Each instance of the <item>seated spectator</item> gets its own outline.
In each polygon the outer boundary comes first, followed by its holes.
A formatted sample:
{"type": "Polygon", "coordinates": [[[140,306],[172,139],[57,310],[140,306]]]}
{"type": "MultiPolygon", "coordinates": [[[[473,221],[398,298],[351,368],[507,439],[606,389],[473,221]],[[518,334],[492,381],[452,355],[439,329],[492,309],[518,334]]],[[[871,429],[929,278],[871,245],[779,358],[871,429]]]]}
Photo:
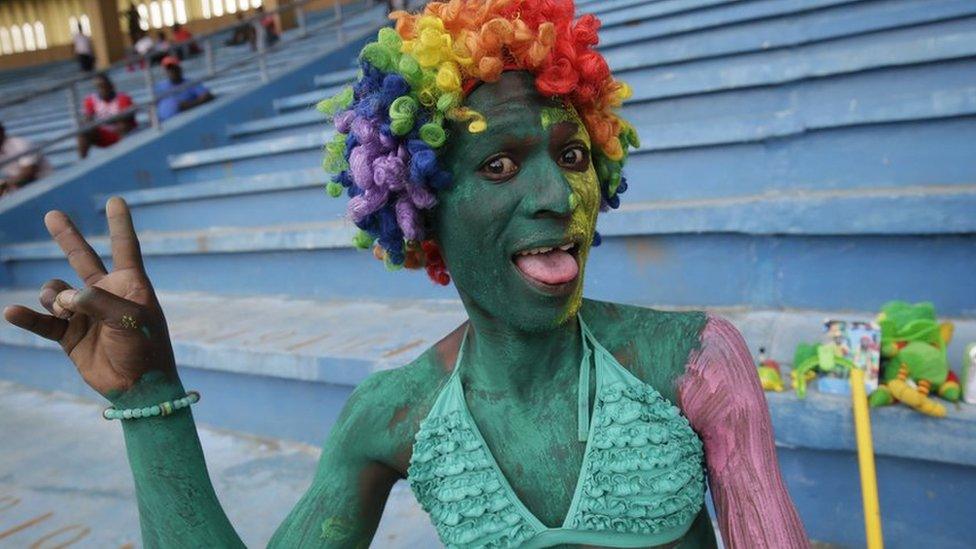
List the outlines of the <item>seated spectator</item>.
{"type": "Polygon", "coordinates": [[[278,30],[276,17],[270,14],[266,14],[263,5],[256,8],[259,23],[264,35],[265,44],[268,46],[275,44],[280,38],[280,34],[278,30]]]}
{"type": "Polygon", "coordinates": [[[157,83],[155,89],[156,95],[161,97],[157,103],[157,114],[160,121],[168,119],[183,111],[189,110],[204,103],[211,101],[214,97],[208,89],[201,83],[189,85],[184,78],[180,61],[176,56],[166,56],[161,62],[167,73],[167,80],[157,83]],[[171,95],[162,96],[170,91],[180,87],[184,87],[171,95]]]}
{"type": "Polygon", "coordinates": [[[78,23],[72,38],[73,44],[73,49],[80,68],[84,72],[92,72],[95,61],[91,40],[84,34],[80,23],[78,23]]]}
{"type": "Polygon", "coordinates": [[[235,14],[239,24],[235,27],[231,38],[225,41],[225,45],[230,46],[240,45],[246,43],[250,43],[254,47],[254,29],[250,24],[243,22],[244,16],[244,12],[240,11],[235,14]]]}
{"type": "Polygon", "coordinates": [[[155,46],[155,43],[153,39],[148,33],[143,33],[133,45],[133,53],[134,59],[128,64],[128,70],[131,71],[135,68],[136,60],[138,60],[138,65],[140,69],[144,69],[146,66],[146,61],[145,57],[153,51],[155,46]]]}
{"type": "Polygon", "coordinates": [[[175,43],[177,55],[182,59],[192,56],[197,55],[201,53],[201,49],[198,44],[194,41],[192,33],[180,24],[176,23],[172,27],[173,34],[172,35],[174,45],[175,43]]]}
{"type": "MultiPolygon", "coordinates": [[[[124,93],[116,92],[114,85],[108,76],[103,73],[95,77],[96,93],[91,94],[84,99],[82,107],[85,121],[90,122],[118,115],[133,105],[131,97],[124,93]]],[[[91,145],[104,148],[113,145],[136,127],[135,114],[128,117],[106,123],[78,136],[78,151],[81,158],[87,157],[91,145]]]]}
{"type": "Polygon", "coordinates": [[[165,31],[160,30],[157,35],[157,39],[154,45],[153,50],[150,56],[150,62],[154,65],[161,62],[161,60],[170,54],[172,47],[172,45],[167,38],[165,31]]]}
{"type": "Polygon", "coordinates": [[[19,156],[30,149],[35,145],[26,139],[6,135],[4,126],[0,122],[0,195],[8,194],[51,173],[52,169],[50,165],[40,152],[19,156]]]}

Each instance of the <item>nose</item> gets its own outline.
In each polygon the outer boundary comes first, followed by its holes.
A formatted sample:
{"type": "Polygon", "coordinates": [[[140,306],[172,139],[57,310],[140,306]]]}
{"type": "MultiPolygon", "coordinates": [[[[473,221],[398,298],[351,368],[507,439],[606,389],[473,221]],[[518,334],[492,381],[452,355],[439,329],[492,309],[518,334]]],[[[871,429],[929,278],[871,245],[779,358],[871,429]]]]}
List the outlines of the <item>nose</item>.
{"type": "Polygon", "coordinates": [[[529,174],[526,190],[527,194],[524,199],[525,213],[531,218],[567,218],[572,214],[573,206],[571,200],[572,190],[558,166],[552,160],[547,159],[529,174]]]}

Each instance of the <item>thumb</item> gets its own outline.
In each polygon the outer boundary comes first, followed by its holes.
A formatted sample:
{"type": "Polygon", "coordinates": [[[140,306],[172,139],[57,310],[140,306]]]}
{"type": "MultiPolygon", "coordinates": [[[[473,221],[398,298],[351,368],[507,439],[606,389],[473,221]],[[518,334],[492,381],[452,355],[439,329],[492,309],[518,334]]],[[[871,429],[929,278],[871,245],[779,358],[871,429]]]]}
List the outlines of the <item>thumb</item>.
{"type": "Polygon", "coordinates": [[[138,330],[145,325],[146,317],[144,308],[140,305],[98,287],[91,286],[81,290],[68,289],[58,293],[55,300],[58,305],[65,310],[85,315],[101,322],[110,327],[118,329],[131,329],[138,330]]]}

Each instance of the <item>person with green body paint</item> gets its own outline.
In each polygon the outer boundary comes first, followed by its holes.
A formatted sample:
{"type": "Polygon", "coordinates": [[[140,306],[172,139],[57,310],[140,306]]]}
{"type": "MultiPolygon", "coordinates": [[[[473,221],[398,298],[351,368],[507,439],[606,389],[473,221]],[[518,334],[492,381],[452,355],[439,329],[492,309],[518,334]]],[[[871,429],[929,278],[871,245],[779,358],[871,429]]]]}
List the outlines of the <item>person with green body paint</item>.
{"type": "MultiPolygon", "coordinates": [[[[364,547],[370,543],[391,487],[399,479],[408,479],[444,539],[452,546],[502,546],[715,547],[715,538],[702,497],[702,469],[706,470],[723,538],[729,547],[801,547],[809,544],[778,470],[769,417],[752,361],[739,334],[726,321],[698,312],[670,312],[582,299],[583,282],[600,204],[600,185],[593,165],[590,137],[576,110],[539,93],[529,73],[511,70],[469,92],[464,104],[484,117],[486,130],[472,133],[464,120],[445,123],[450,139],[437,156],[454,183],[439,192],[428,223],[469,319],[405,367],[373,374],[354,391],[326,441],[314,482],[270,540],[272,547],[364,547]],[[661,470],[653,468],[659,457],[677,447],[682,457],[661,470]],[[602,477],[593,468],[617,466],[629,455],[633,466],[602,477]],[[467,514],[451,515],[451,501],[473,501],[467,514]],[[451,456],[459,448],[482,458],[477,465],[451,456]],[[461,424],[449,422],[451,410],[468,413],[461,424]],[[681,515],[678,526],[654,522],[681,515]],[[457,477],[475,466],[482,477],[457,477]],[[623,382],[611,386],[607,380],[612,374],[623,382]],[[490,492],[495,500],[474,502],[490,492]]],[[[179,378],[163,314],[145,271],[128,207],[114,197],[106,205],[112,244],[113,271],[109,272],[65,214],[51,211],[44,222],[85,285],[79,290],[57,279],[44,284],[39,298],[50,315],[14,305],[3,312],[9,322],[60,343],[86,382],[119,409],[150,406],[186,395],[179,378]]],[[[167,416],[123,421],[124,436],[137,491],[144,545],[148,547],[234,547],[242,545],[212,489],[190,409],[167,416]]]]}

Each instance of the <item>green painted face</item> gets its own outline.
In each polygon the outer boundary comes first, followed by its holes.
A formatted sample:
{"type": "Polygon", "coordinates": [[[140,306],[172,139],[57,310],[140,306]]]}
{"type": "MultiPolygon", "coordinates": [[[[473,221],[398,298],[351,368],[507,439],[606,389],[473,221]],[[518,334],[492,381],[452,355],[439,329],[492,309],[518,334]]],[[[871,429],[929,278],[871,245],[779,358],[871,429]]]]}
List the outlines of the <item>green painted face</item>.
{"type": "Polygon", "coordinates": [[[600,201],[599,184],[590,159],[590,139],[574,109],[539,96],[530,73],[506,72],[498,82],[482,84],[467,99],[466,106],[486,116],[487,130],[471,134],[464,124],[452,124],[441,160],[454,176],[453,188],[441,193],[434,214],[434,230],[446,263],[469,313],[488,315],[525,332],[549,329],[576,315],[582,299],[584,267],[593,238],[600,201]]]}

